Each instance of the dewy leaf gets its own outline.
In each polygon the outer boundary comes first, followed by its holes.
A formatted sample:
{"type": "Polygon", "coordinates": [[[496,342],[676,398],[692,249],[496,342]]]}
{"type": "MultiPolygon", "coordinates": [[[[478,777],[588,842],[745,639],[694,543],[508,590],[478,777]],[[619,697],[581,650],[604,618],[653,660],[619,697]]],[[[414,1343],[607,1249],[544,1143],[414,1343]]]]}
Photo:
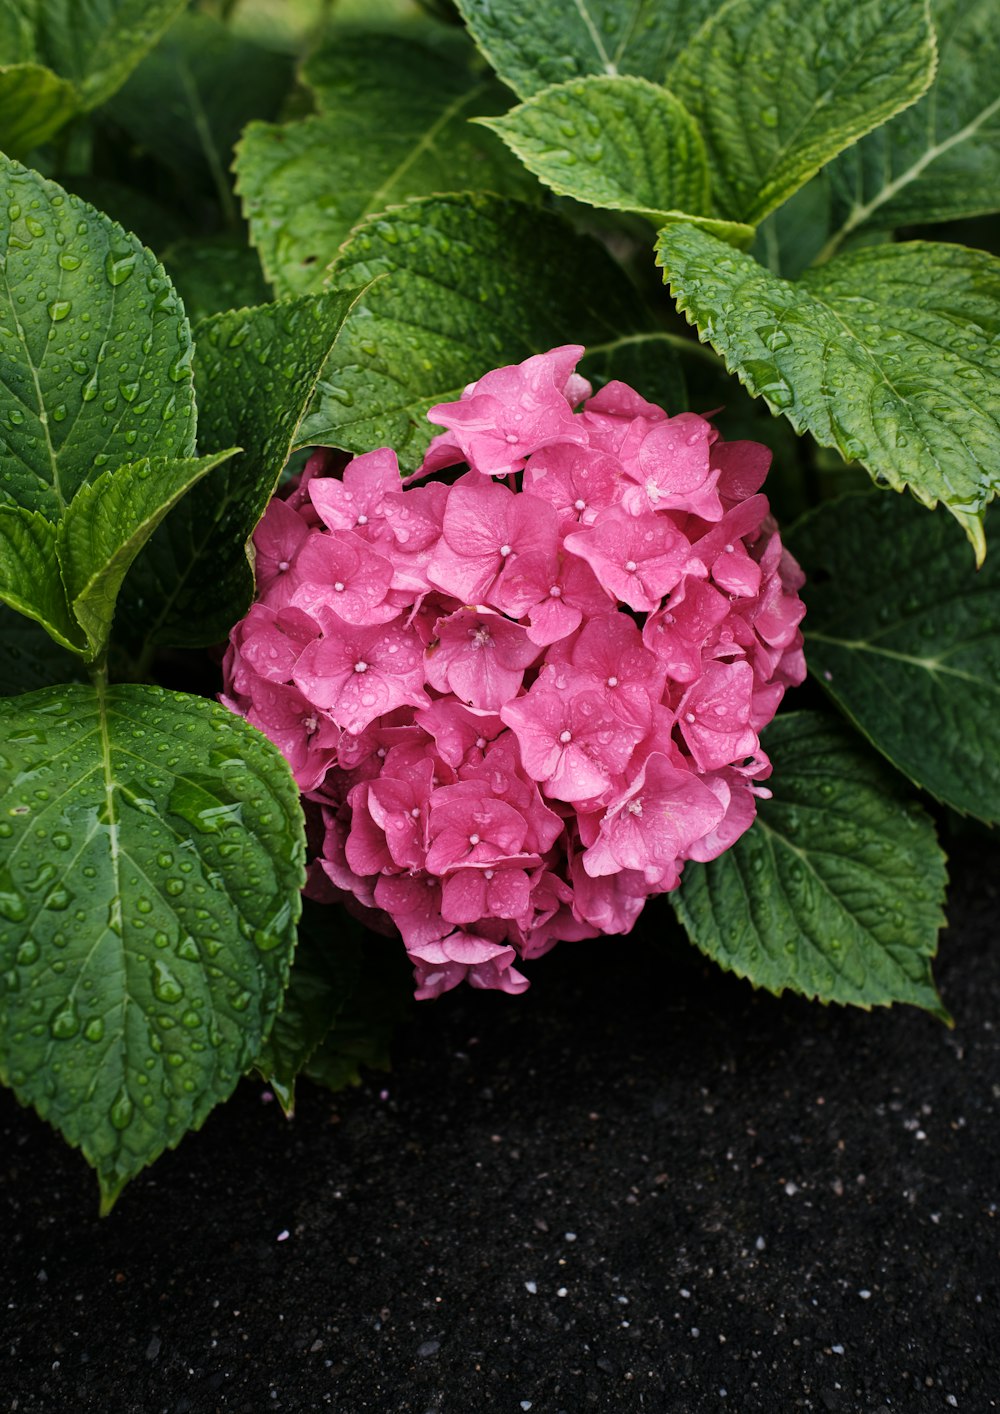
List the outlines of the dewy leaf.
{"type": "Polygon", "coordinates": [[[53,183],[0,155],[0,178],[6,199],[0,203],[0,384],[2,388],[0,502],[14,503],[56,519],[81,485],[113,467],[147,456],[184,457],[193,454],[195,413],[191,381],[191,338],[184,312],[161,266],[136,238],[53,183]]]}
{"type": "Polygon", "coordinates": [[[108,112],[140,146],[177,171],[190,183],[199,181],[217,192],[226,208],[232,204],[229,173],[234,145],[250,119],[274,117],[292,81],[292,60],[235,36],[228,26],[204,14],[189,12],[172,25],[155,49],[143,61],[109,105],[108,112]]]}
{"type": "Polygon", "coordinates": [[[73,83],[85,108],[92,110],[111,96],[184,8],[186,0],[85,0],[43,0],[36,9],[36,42],[40,57],[60,75],[73,83]]]}
{"type": "Polygon", "coordinates": [[[799,523],[789,540],[811,573],[805,589],[807,656],[812,675],[872,742],[903,773],[942,802],[993,824],[1000,822],[1000,564],[992,553],[978,573],[973,570],[955,527],[942,515],[929,516],[907,499],[880,495],[859,495],[824,505],[799,523]]]}
{"type": "Polygon", "coordinates": [[[721,215],[755,225],[843,149],[918,99],[928,89],[934,74],[936,48],[926,0],[826,0],[825,4],[808,5],[799,0],[726,0],[681,54],[665,80],[702,126],[713,176],[713,190],[721,215]]]}
{"type": "MultiPolygon", "coordinates": [[[[708,166],[703,142],[696,124],[681,102],[663,87],[634,76],[593,76],[545,89],[499,118],[476,120],[496,132],[536,177],[557,193],[594,206],[638,213],[660,225],[683,212],[682,219],[710,218],[712,211],[708,166]]],[[[749,228],[737,227],[743,245],[753,236],[749,228]]]]}
{"type": "Polygon", "coordinates": [[[337,285],[357,285],[381,275],[348,318],[298,436],[299,445],[326,444],[361,452],[383,444],[395,447],[406,470],[418,465],[434,430],[425,418],[433,403],[457,399],[465,385],[493,367],[515,362],[561,343],[606,344],[649,329],[649,318],[625,273],[595,241],[576,235],[561,217],[518,202],[477,194],[415,200],[357,228],[332,273],[337,285]]]}
{"type": "Polygon", "coordinates": [[[284,126],[250,123],[236,153],[237,186],[263,266],[278,295],[322,290],[326,272],[352,227],[360,220],[414,195],[479,188],[521,195],[534,185],[494,136],[469,125],[468,118],[503,112],[509,97],[492,79],[470,69],[464,49],[457,56],[450,45],[442,51],[402,36],[342,33],[310,62],[305,75],[316,84],[320,114],[284,126]]]}
{"type": "Polygon", "coordinates": [[[636,0],[627,6],[613,0],[495,0],[455,0],[478,46],[502,79],[524,99],[548,86],[592,74],[634,74],[661,83],[671,62],[715,7],[714,0],[636,0]]]}
{"type": "Polygon", "coordinates": [[[57,644],[74,652],[81,652],[83,645],[83,635],[70,610],[56,555],[57,528],[39,513],[12,506],[0,506],[0,601],[39,623],[57,644]]]}
{"type": "Polygon", "coordinates": [[[828,170],[838,202],[838,225],[827,247],[828,255],[855,231],[952,220],[1000,209],[1000,37],[995,0],[933,0],[932,10],[938,37],[940,63],[931,92],[918,103],[844,153],[828,170]]]}
{"type": "Polygon", "coordinates": [[[199,404],[199,436],[204,446],[241,446],[247,450],[216,468],[158,529],[138,563],[125,591],[134,619],[141,622],[150,641],[203,647],[221,640],[247,608],[253,595],[253,576],[246,544],[274,489],[324,365],[358,291],[350,290],[224,313],[198,325],[195,370],[199,404]]]}
{"type": "Polygon", "coordinates": [[[3,702],[0,844],[0,1078],[62,1133],[97,1169],[106,1211],[127,1181],[228,1096],[256,1054],[275,1017],[288,973],[303,878],[304,840],[297,788],[282,758],[264,737],[216,704],[147,686],[128,685],[106,689],[79,686],[50,689],[3,702]]]}
{"type": "Polygon", "coordinates": [[[752,393],[765,399],[774,413],[783,412],[798,432],[809,431],[821,445],[836,447],[846,459],[862,461],[876,480],[900,490],[907,486],[928,507],[942,501],[963,526],[980,559],[985,551],[980,516],[1000,485],[1000,261],[986,253],[925,241],[876,247],[841,256],[792,283],[771,275],[754,261],[690,226],[673,226],[660,233],[657,254],[678,305],[752,393]]]}
{"type": "Polygon", "coordinates": [[[239,449],[232,449],[196,459],[166,461],[145,459],[105,474],[77,491],[58,527],[57,554],[73,614],[87,636],[90,657],[97,658],[106,647],[121,585],[134,560],[162,520],[195,483],[239,449]]]}
{"type": "Polygon", "coordinates": [[[860,745],[844,726],[818,713],[800,712],[779,716],[764,735],[764,746],[774,760],[773,799],[759,802],[756,823],[735,845],[709,865],[686,863],[680,888],[669,896],[693,943],[720,965],[775,993],[790,989],[812,998],[867,1008],[904,1001],[949,1019],[933,984],[930,964],[936,949],[946,882],[945,857],[937,843],[932,822],[907,796],[900,782],[860,745]]]}
{"type": "Polygon", "coordinates": [[[293,1114],[296,1078],[328,1035],[357,986],[361,965],[361,928],[345,913],[338,911],[336,917],[341,936],[331,937],[331,907],[305,901],[294,962],[281,1010],[254,1066],[273,1090],[286,1115],[293,1114]]]}
{"type": "Polygon", "coordinates": [[[22,63],[0,68],[0,150],[14,156],[25,153],[47,141],[79,110],[78,98],[73,87],[46,67],[33,63],[22,63]]]}

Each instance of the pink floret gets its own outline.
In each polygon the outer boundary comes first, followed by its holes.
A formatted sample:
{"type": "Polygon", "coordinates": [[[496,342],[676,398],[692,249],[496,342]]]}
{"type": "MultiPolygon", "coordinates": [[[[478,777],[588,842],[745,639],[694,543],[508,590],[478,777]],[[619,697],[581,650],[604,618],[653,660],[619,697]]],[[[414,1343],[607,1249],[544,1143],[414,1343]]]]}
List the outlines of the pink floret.
{"type": "Polygon", "coordinates": [[[429,415],[441,428],[417,474],[401,480],[394,451],[382,447],[349,461],[323,448],[313,454],[296,486],[271,503],[255,534],[258,600],[232,633],[224,660],[224,702],[271,738],[288,760],[316,825],[306,891],[318,899],[343,902],[376,931],[397,930],[414,966],[417,997],[437,997],[460,983],[518,994],[529,982],[515,964],[540,956],[558,942],[630,931],[648,898],[678,886],[686,860],[714,860],[751,826],[771,766],[759,740],[788,687],[803,680],[801,570],[783,546],[761,489],[770,451],[751,442],[724,443],[710,420],[688,412],[671,416],[619,382],[595,394],[575,370],[583,349],[570,344],[488,373],[429,415]]]}

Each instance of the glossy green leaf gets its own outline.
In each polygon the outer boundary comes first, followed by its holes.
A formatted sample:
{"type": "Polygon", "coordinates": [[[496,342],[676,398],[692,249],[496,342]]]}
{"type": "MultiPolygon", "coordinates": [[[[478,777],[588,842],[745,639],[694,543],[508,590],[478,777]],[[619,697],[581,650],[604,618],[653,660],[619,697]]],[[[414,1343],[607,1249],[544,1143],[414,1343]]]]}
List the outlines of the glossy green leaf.
{"type": "Polygon", "coordinates": [[[699,123],[707,146],[715,196],[721,215],[755,225],[838,153],[918,99],[931,84],[935,65],[934,37],[926,0],[829,0],[824,4],[803,4],[801,0],[725,0],[681,54],[666,79],[699,123]]]}
{"type": "Polygon", "coordinates": [[[280,754],[246,723],[216,704],[143,685],[105,689],[80,686],[50,689],[0,703],[3,739],[0,787],[0,1078],[83,1152],[98,1173],[106,1211],[126,1182],[230,1094],[273,1023],[288,974],[304,870],[304,843],[297,788],[280,754]]]}
{"type": "Polygon", "coordinates": [[[535,176],[557,193],[594,206],[637,213],[661,226],[671,219],[704,220],[716,234],[745,246],[753,234],[748,227],[713,221],[707,157],[697,125],[679,100],[663,87],[638,77],[605,75],[586,78],[547,88],[499,118],[477,120],[497,133],[535,176]]]}
{"type": "Polygon", "coordinates": [[[55,526],[39,513],[12,506],[0,506],[0,600],[41,625],[58,644],[75,652],[80,651],[83,644],[83,635],[70,610],[56,555],[57,530],[55,526]]]}
{"type": "Polygon", "coordinates": [[[985,552],[981,515],[1000,482],[1000,259],[962,247],[923,242],[876,247],[841,256],[792,283],[775,277],[751,260],[692,227],[676,226],[660,233],[657,256],[679,307],[751,391],[824,446],[836,447],[846,459],[862,461],[876,480],[900,490],[907,486],[929,507],[941,500],[964,527],[980,559],[985,552]]]}
{"type": "Polygon", "coordinates": [[[447,46],[442,50],[402,36],[342,32],[307,65],[306,76],[316,87],[319,114],[285,126],[251,123],[239,146],[236,165],[239,193],[266,275],[280,295],[321,290],[328,269],[352,227],[363,218],[416,195],[476,188],[520,195],[534,185],[494,136],[470,125],[468,118],[502,112],[508,96],[491,78],[470,68],[465,47],[447,46]]]}
{"type": "Polygon", "coordinates": [[[73,615],[86,634],[90,657],[97,658],[106,647],[121,585],[134,560],[162,520],[192,486],[238,450],[232,449],[196,459],[167,461],[146,459],[103,474],[95,481],[81,487],[69,505],[58,527],[57,550],[59,563],[73,615]]]}
{"type": "Polygon", "coordinates": [[[185,0],[78,0],[43,0],[35,9],[36,46],[39,57],[58,74],[74,83],[83,107],[90,110],[107,101],[185,7],[185,0]]]}
{"type": "Polygon", "coordinates": [[[357,987],[361,968],[361,928],[339,909],[332,920],[330,905],[311,904],[306,900],[293,967],[280,1013],[254,1065],[273,1090],[287,1116],[294,1112],[295,1080],[330,1032],[357,987]]]}
{"type": "Polygon", "coordinates": [[[21,63],[0,68],[0,149],[12,156],[19,156],[47,141],[79,111],[79,101],[74,87],[47,68],[36,63],[21,63]]]}
{"type": "Polygon", "coordinates": [[[0,156],[0,176],[7,200],[0,204],[0,261],[6,273],[0,296],[0,362],[4,368],[0,399],[0,502],[14,503],[56,519],[81,485],[109,469],[145,456],[184,457],[193,454],[195,413],[190,364],[193,346],[183,310],[161,266],[134,236],[42,176],[0,156]]]}
{"type": "Polygon", "coordinates": [[[204,321],[196,329],[195,375],[199,402],[199,439],[204,446],[241,446],[247,450],[212,471],[154,534],[126,587],[126,598],[149,641],[196,646],[219,642],[248,607],[253,595],[253,577],[247,543],[273,492],[332,347],[358,293],[355,289],[223,313],[204,321]]]}
{"type": "Polygon", "coordinates": [[[633,74],[661,83],[673,58],[680,53],[715,6],[712,0],[637,0],[625,7],[617,0],[455,0],[458,8],[477,44],[498,74],[524,99],[548,86],[592,74],[633,74]]]}
{"type": "Polygon", "coordinates": [[[755,825],[732,847],[709,865],[686,863],[680,888],[669,897],[693,942],[714,961],[772,992],[792,990],[825,1002],[846,1003],[866,1008],[900,1002],[916,1005],[948,1019],[931,976],[946,882],[945,857],[937,843],[932,821],[907,796],[901,782],[862,747],[844,726],[818,713],[798,712],[777,717],[762,740],[773,761],[772,800],[759,802],[755,825]]]}
{"type": "Polygon", "coordinates": [[[518,361],[562,343],[606,344],[649,329],[649,318],[624,272],[596,242],[576,235],[562,218],[520,203],[478,194],[416,200],[360,227],[347,244],[332,276],[339,285],[354,285],[383,276],[368,290],[346,323],[298,438],[301,445],[332,445],[359,452],[385,444],[395,448],[405,469],[418,464],[434,431],[425,416],[433,403],[458,399],[464,386],[494,367],[518,361]]]}
{"type": "Polygon", "coordinates": [[[109,104],[108,112],[139,146],[182,175],[187,182],[214,189],[226,208],[232,206],[230,170],[234,145],[249,120],[275,117],[292,81],[292,65],[289,58],[237,37],[228,26],[196,11],[181,15],[109,104]]]}
{"type": "Polygon", "coordinates": [[[932,11],[938,38],[940,61],[933,88],[920,102],[843,154],[831,167],[828,173],[837,203],[836,228],[825,249],[828,256],[854,232],[952,220],[1000,209],[1000,35],[995,0],[933,0],[932,11]]]}
{"type": "Polygon", "coordinates": [[[811,572],[804,594],[807,604],[807,657],[813,676],[870,740],[903,773],[944,803],[991,823],[1000,823],[1000,564],[993,553],[977,573],[970,564],[959,533],[946,517],[927,515],[906,498],[861,495],[824,505],[799,524],[790,538],[795,552],[811,572]]]}

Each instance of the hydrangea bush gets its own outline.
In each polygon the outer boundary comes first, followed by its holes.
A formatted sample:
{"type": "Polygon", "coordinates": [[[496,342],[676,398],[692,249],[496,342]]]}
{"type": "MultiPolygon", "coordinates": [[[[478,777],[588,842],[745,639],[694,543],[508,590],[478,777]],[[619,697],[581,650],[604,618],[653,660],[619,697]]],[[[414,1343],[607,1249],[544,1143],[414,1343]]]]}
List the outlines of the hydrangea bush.
{"type": "Polygon", "coordinates": [[[387,1062],[392,1026],[412,992],[434,997],[463,979],[516,992],[555,939],[627,966],[626,932],[653,893],[641,925],[654,938],[684,935],[709,958],[761,988],[866,1008],[904,1001],[948,1019],[930,970],[944,916],[946,860],[1000,818],[1000,596],[991,507],[1000,483],[1000,165],[995,138],[1000,37],[993,0],[698,0],[426,0],[335,0],[0,1],[0,1002],[0,1078],[96,1167],[106,1210],[124,1185],[254,1072],[290,1111],[299,1074],[336,1088],[387,1062]]]}
{"type": "Polygon", "coordinates": [[[557,941],[629,932],[648,896],[676,889],[685,860],[711,861],[749,829],[771,765],[759,739],[788,686],[803,680],[801,572],[781,543],[761,487],[771,455],[758,443],[722,441],[710,421],[689,412],[672,417],[618,381],[597,392],[574,371],[583,348],[567,345],[486,374],[428,416],[447,430],[432,441],[421,468],[403,483],[391,448],[363,454],[332,475],[333,454],[316,452],[289,498],[273,500],[255,534],[258,601],[233,631],[224,666],[228,702],[280,747],[313,811],[318,846],[307,893],[344,899],[373,927],[398,927],[415,968],[418,998],[434,997],[466,978],[474,986],[519,993],[528,983],[514,963],[541,955],[557,941]]]}

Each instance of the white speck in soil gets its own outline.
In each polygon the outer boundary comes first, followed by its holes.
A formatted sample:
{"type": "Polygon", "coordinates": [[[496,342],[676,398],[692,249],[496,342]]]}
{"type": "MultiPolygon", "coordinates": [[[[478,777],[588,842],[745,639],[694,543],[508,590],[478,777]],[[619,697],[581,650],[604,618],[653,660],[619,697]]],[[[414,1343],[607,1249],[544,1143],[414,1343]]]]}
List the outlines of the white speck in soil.
{"type": "Polygon", "coordinates": [[[528,1293],[533,1295],[537,1293],[537,1284],[533,1281],[528,1280],[524,1284],[525,1288],[528,1293]]]}
{"type": "Polygon", "coordinates": [[[437,1340],[429,1340],[423,1342],[417,1349],[416,1355],[420,1358],[428,1358],[438,1353],[441,1343],[437,1340]]]}

